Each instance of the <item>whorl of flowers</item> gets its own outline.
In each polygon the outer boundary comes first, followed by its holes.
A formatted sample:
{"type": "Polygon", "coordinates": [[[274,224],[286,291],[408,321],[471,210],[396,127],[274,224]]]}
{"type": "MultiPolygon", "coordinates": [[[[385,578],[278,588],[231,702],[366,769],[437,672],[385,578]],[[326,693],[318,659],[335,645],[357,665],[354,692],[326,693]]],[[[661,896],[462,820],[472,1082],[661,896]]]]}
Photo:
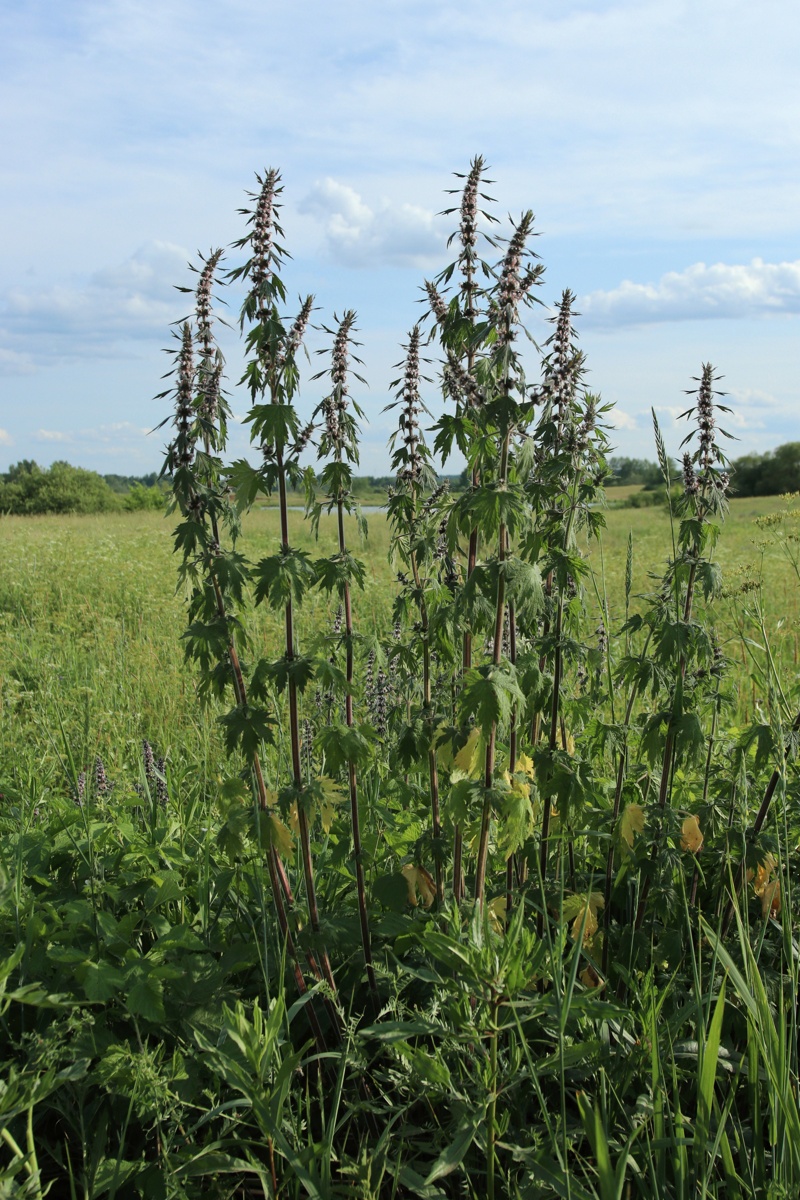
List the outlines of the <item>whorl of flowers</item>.
{"type": "Polygon", "coordinates": [[[292,452],[295,457],[300,454],[305,450],[309,443],[313,434],[315,427],[313,421],[307,424],[299,433],[292,452]]]}
{"type": "Polygon", "coordinates": [[[330,374],[333,387],[330,395],[323,400],[322,408],[328,437],[332,443],[339,443],[343,432],[340,418],[346,410],[348,399],[348,379],[351,337],[355,327],[356,313],[352,310],[347,310],[338,325],[331,354],[331,365],[330,374]]]}
{"type": "Polygon", "coordinates": [[[478,202],[478,194],[485,165],[482,156],[476,156],[473,160],[463,189],[460,210],[459,237],[466,253],[473,254],[477,241],[478,202]]]}
{"type": "Polygon", "coordinates": [[[444,375],[445,383],[449,390],[458,397],[464,397],[469,405],[476,407],[481,404],[483,397],[479,386],[473,376],[469,373],[452,353],[448,351],[447,360],[444,369],[444,375]]]}
{"type": "Polygon", "coordinates": [[[194,395],[195,373],[193,339],[191,325],[187,320],[182,327],[181,347],[177,354],[177,378],[175,423],[177,435],[172,448],[171,456],[175,467],[189,467],[194,459],[194,395]]]}
{"type": "Polygon", "coordinates": [[[597,421],[597,398],[592,395],[587,395],[585,408],[583,418],[578,428],[576,438],[577,448],[581,453],[588,447],[590,437],[596,427],[597,421]]]}
{"type": "Polygon", "coordinates": [[[113,785],[109,782],[103,761],[98,755],[95,760],[94,771],[95,783],[95,787],[97,795],[106,795],[111,792],[113,785]]]}
{"type": "Polygon", "coordinates": [[[400,425],[406,452],[405,462],[397,477],[409,483],[414,483],[419,480],[422,472],[422,459],[419,448],[419,423],[418,419],[422,406],[420,395],[420,364],[419,353],[420,331],[418,326],[414,326],[410,334],[405,363],[405,367],[400,396],[402,403],[400,425]]]}
{"type": "Polygon", "coordinates": [[[683,454],[682,468],[683,472],[684,492],[687,496],[694,496],[698,494],[700,489],[700,485],[695,472],[691,454],[688,451],[683,454]]]}
{"type": "Polygon", "coordinates": [[[497,296],[498,316],[497,321],[498,341],[501,346],[509,345],[515,336],[514,330],[518,317],[519,304],[526,292],[526,283],[522,277],[523,260],[526,252],[526,243],[533,230],[533,213],[529,210],[521,216],[508,243],[501,269],[497,296]]]}
{"type": "Polygon", "coordinates": [[[162,807],[166,807],[169,798],[167,785],[165,781],[166,767],[166,763],[164,757],[160,757],[155,764],[156,774],[156,797],[158,804],[162,807]]]}
{"type": "MultiPolygon", "coordinates": [[[[715,402],[715,397],[723,394],[715,390],[713,385],[721,377],[715,375],[713,365],[703,364],[700,377],[694,377],[699,386],[696,391],[687,393],[697,396],[695,406],[682,415],[687,416],[693,415],[698,429],[684,440],[684,444],[697,437],[698,444],[697,449],[690,457],[691,464],[699,467],[698,485],[694,492],[685,487],[686,494],[696,494],[702,488],[709,487],[724,495],[730,486],[730,476],[726,470],[718,470],[726,461],[717,442],[717,431],[716,410],[729,411],[715,402]]],[[[684,456],[684,480],[686,484],[686,456],[684,456]]]]}
{"type": "Polygon", "coordinates": [[[220,248],[213,251],[203,263],[195,293],[195,317],[197,328],[197,340],[204,358],[210,359],[214,352],[214,343],[212,327],[212,290],[215,284],[215,273],[224,251],[220,248]]]}
{"type": "Polygon", "coordinates": [[[142,743],[144,774],[149,785],[155,783],[155,759],[152,747],[148,740],[144,739],[142,743]]]}
{"type": "Polygon", "coordinates": [[[711,364],[704,364],[699,382],[695,414],[699,436],[699,463],[702,470],[708,472],[717,458],[719,449],[716,443],[715,436],[714,394],[713,385],[715,378],[711,364]]]}
{"type": "Polygon", "coordinates": [[[575,295],[567,288],[562,294],[556,315],[550,319],[556,328],[549,341],[552,347],[547,364],[545,390],[557,411],[558,425],[563,425],[568,410],[574,399],[584,357],[576,350],[573,323],[575,295]]]}
{"type": "Polygon", "coordinates": [[[439,325],[443,326],[447,319],[448,311],[447,304],[433,282],[425,281],[424,287],[428,298],[429,306],[431,312],[439,325]]]}
{"type": "Polygon", "coordinates": [[[263,178],[256,176],[261,188],[252,218],[253,227],[250,237],[252,252],[252,263],[250,271],[253,287],[259,296],[260,306],[264,304],[264,289],[271,277],[275,230],[276,197],[281,190],[279,186],[280,177],[277,170],[270,168],[263,178]]]}
{"type": "Polygon", "coordinates": [[[209,370],[206,360],[200,364],[198,373],[200,378],[200,413],[209,422],[213,424],[218,414],[224,363],[221,352],[217,350],[209,370]]]}
{"type": "Polygon", "coordinates": [[[278,359],[278,367],[282,366],[288,361],[292,360],[300,348],[308,325],[313,307],[313,296],[309,295],[303,302],[299,313],[289,330],[278,359]]]}

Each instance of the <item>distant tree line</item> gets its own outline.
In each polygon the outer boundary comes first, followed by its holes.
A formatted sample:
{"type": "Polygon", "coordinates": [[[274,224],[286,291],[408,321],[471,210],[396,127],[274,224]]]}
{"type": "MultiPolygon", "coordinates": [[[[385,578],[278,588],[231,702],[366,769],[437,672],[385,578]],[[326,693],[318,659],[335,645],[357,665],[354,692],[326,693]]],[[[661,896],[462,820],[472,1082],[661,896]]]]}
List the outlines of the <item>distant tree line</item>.
{"type": "MultiPolygon", "coordinates": [[[[140,476],[113,474],[104,475],[60,461],[45,469],[31,460],[22,460],[0,476],[0,513],[23,515],[54,513],[86,514],[119,511],[158,510],[165,506],[165,485],[154,471],[140,476]]],[[[790,442],[766,453],[745,455],[732,462],[733,494],[747,497],[800,491],[800,442],[790,442]]],[[[645,494],[659,491],[663,482],[659,465],[648,460],[626,457],[612,457],[607,461],[613,473],[608,482],[610,486],[641,485],[645,494]]],[[[384,496],[395,481],[394,477],[366,475],[353,478],[353,491],[356,497],[384,496]]],[[[454,491],[464,490],[470,484],[466,470],[459,475],[442,476],[454,491]]],[[[670,465],[673,482],[680,478],[680,468],[671,460],[670,465]]],[[[650,498],[639,494],[640,502],[650,498]]],[[[651,502],[659,502],[654,494],[651,502]]]]}
{"type": "MultiPolygon", "coordinates": [[[[731,463],[732,485],[732,495],[742,497],[776,495],[800,491],[800,442],[790,442],[762,454],[747,454],[736,459],[731,463]]],[[[607,461],[613,473],[609,485],[629,485],[642,484],[647,491],[662,487],[663,480],[659,466],[649,461],[623,457],[612,457],[607,461]]],[[[681,476],[680,467],[674,461],[670,461],[671,479],[677,482],[681,476]]]]}
{"type": "Polygon", "coordinates": [[[164,508],[167,493],[157,483],[157,473],[152,473],[140,477],[115,475],[103,476],[93,471],[73,466],[63,461],[54,462],[49,468],[43,468],[31,460],[22,460],[0,476],[0,513],[15,515],[30,515],[52,513],[90,514],[112,511],[129,511],[164,508]]]}

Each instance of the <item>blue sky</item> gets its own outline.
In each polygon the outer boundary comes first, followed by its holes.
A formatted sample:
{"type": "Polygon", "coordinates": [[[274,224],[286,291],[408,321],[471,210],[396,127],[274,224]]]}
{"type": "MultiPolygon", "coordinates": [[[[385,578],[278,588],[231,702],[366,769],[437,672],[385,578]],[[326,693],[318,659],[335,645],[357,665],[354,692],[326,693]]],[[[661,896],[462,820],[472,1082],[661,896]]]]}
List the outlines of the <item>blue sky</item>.
{"type": "MultiPolygon", "coordinates": [[[[163,435],[146,433],[167,414],[159,392],[171,322],[183,316],[187,259],[242,235],[241,205],[257,171],[274,164],[283,172],[290,294],[315,293],[322,321],[350,306],[358,311],[366,378],[363,472],[385,471],[390,418],[382,414],[400,343],[418,315],[419,284],[448,261],[444,190],[477,152],[489,160],[500,215],[534,209],[546,275],[541,297],[551,305],[567,285],[579,295],[579,328],[593,388],[614,404],[618,453],[652,457],[650,406],[656,406],[671,451],[677,449],[684,390],[707,359],[725,376],[740,454],[800,438],[798,369],[800,320],[800,9],[781,0],[619,0],[495,0],[491,8],[474,0],[219,0],[214,5],[162,0],[3,0],[0,10],[0,240],[0,469],[22,458],[65,459],[103,471],[143,472],[160,466],[163,435]]],[[[235,336],[223,339],[233,379],[241,361],[235,336]]],[[[313,408],[319,386],[308,382],[299,403],[313,408]]],[[[246,450],[246,430],[234,427],[232,453],[246,450]]],[[[233,394],[234,412],[244,413],[246,400],[233,394]]]]}

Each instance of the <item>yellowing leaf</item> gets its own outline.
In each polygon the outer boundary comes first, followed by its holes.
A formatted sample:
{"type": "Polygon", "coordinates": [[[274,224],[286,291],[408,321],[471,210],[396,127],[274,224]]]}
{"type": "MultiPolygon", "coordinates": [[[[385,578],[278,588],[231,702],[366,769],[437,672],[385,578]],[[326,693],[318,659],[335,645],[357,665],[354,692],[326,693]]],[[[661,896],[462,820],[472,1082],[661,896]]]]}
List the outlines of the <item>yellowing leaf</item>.
{"type": "Polygon", "coordinates": [[[575,942],[581,935],[581,929],[583,929],[583,944],[586,944],[598,930],[598,923],[596,913],[591,907],[584,905],[575,918],[571,927],[570,935],[575,942]],[[584,923],[584,914],[586,913],[585,924],[584,923]]]}
{"type": "Polygon", "coordinates": [[[577,941],[583,928],[583,944],[587,944],[598,931],[597,911],[604,906],[604,897],[602,893],[593,892],[588,895],[575,895],[568,898],[563,904],[563,915],[565,920],[573,919],[570,934],[573,940],[577,941]]]}
{"type": "Polygon", "coordinates": [[[761,896],[770,880],[773,873],[777,865],[775,858],[772,854],[767,854],[763,862],[759,864],[757,871],[754,876],[752,871],[747,872],[749,879],[754,880],[754,890],[756,895],[761,896]]]}
{"type": "Polygon", "coordinates": [[[422,901],[427,909],[431,906],[435,898],[435,883],[431,875],[422,865],[417,867],[417,887],[422,901]]]}
{"type": "Polygon", "coordinates": [[[534,763],[530,756],[522,753],[517,759],[514,769],[514,774],[522,774],[534,778],[534,763]]]}
{"type": "Polygon", "coordinates": [[[643,807],[636,803],[630,803],[625,808],[620,816],[618,829],[621,841],[632,848],[636,834],[640,834],[644,831],[645,823],[645,817],[643,807]]]}
{"type": "Polygon", "coordinates": [[[596,971],[592,965],[588,964],[580,974],[579,977],[584,986],[588,988],[597,988],[605,986],[596,971]]]}
{"type": "Polygon", "coordinates": [[[696,854],[702,849],[704,838],[699,825],[699,821],[696,815],[691,815],[686,817],[682,823],[680,846],[682,850],[696,854]]]}
{"type": "Polygon", "coordinates": [[[781,908],[781,892],[779,879],[766,884],[761,893],[762,915],[765,919],[768,916],[776,917],[780,912],[781,908]]]}
{"type": "Polygon", "coordinates": [[[569,755],[574,755],[575,749],[575,742],[573,736],[566,730],[566,739],[563,738],[561,728],[558,728],[556,736],[556,744],[559,749],[565,749],[569,755]]]}
{"type": "MultiPolygon", "coordinates": [[[[276,814],[270,813],[265,815],[268,823],[269,838],[270,843],[281,856],[290,856],[293,852],[294,846],[292,833],[276,814]]],[[[262,820],[266,819],[262,814],[262,820]]]]}
{"type": "Polygon", "coordinates": [[[506,895],[500,895],[489,902],[487,906],[487,912],[491,926],[495,932],[499,934],[503,933],[505,926],[505,920],[507,905],[507,899],[506,895]]]}
{"type": "Polygon", "coordinates": [[[431,906],[435,897],[435,884],[429,872],[424,867],[409,863],[402,868],[402,874],[406,881],[408,893],[408,902],[411,907],[418,907],[418,902],[417,892],[426,909],[431,906]]]}
{"type": "Polygon", "coordinates": [[[462,777],[481,778],[483,770],[483,761],[485,753],[485,743],[481,735],[480,728],[476,726],[471,731],[465,744],[454,757],[453,764],[458,771],[463,772],[462,777]]]}

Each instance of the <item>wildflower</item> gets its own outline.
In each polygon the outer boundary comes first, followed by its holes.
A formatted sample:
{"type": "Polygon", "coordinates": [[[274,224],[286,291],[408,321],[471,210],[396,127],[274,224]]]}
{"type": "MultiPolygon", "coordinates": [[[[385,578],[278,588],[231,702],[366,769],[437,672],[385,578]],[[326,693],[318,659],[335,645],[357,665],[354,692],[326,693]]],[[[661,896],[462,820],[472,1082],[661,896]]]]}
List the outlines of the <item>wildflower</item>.
{"type": "Polygon", "coordinates": [[[94,777],[95,775],[95,787],[97,795],[108,795],[112,789],[112,786],[108,780],[104,764],[101,758],[98,755],[95,760],[94,777]]]}
{"type": "Polygon", "coordinates": [[[155,783],[155,761],[152,746],[145,738],[142,743],[143,751],[143,761],[145,776],[149,785],[155,783]]]}
{"type": "Polygon", "coordinates": [[[156,776],[156,799],[158,804],[162,807],[166,807],[168,802],[168,790],[166,782],[166,765],[164,757],[160,757],[155,764],[156,776]]]}

